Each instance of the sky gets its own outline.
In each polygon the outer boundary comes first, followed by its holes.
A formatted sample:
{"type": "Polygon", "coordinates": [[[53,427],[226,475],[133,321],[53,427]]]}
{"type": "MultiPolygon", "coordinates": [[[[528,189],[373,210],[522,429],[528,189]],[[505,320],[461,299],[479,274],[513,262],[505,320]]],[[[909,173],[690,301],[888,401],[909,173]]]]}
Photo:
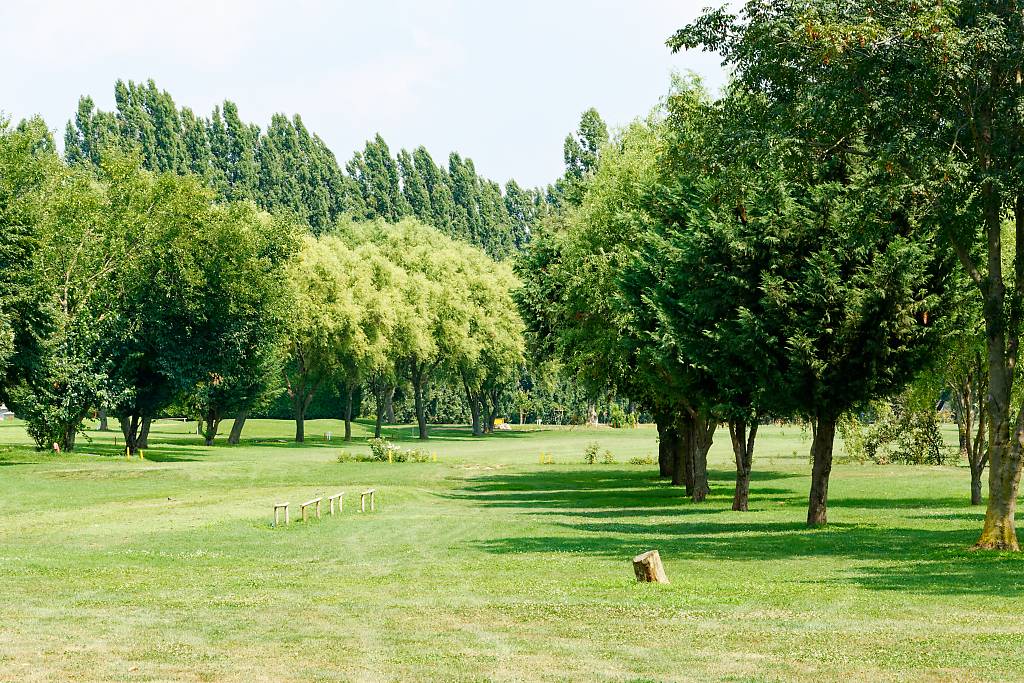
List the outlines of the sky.
{"type": "Polygon", "coordinates": [[[726,79],[717,56],[696,52],[672,55],[663,43],[672,33],[717,0],[522,0],[502,3],[479,0],[278,1],[246,0],[87,1],[1,0],[0,9],[0,110],[15,119],[39,113],[60,138],[81,94],[90,94],[101,109],[112,109],[115,79],[142,81],[152,78],[181,105],[207,116],[224,98],[236,102],[243,119],[265,128],[273,113],[300,114],[306,126],[324,139],[343,165],[374,133],[381,133],[393,151],[424,145],[439,162],[452,150],[472,158],[481,174],[503,182],[511,177],[526,186],[549,184],[563,172],[562,143],[585,109],[595,106],[610,125],[619,126],[647,113],[667,91],[672,72],[696,71],[716,91],[726,79]]]}

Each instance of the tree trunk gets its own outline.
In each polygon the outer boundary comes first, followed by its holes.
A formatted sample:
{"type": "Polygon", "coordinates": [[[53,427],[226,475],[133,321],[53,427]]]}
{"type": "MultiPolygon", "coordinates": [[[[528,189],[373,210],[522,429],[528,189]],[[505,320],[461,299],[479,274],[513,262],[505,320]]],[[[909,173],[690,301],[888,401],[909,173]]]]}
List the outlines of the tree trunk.
{"type": "Polygon", "coordinates": [[[149,448],[148,438],[153,417],[147,417],[142,418],[140,426],[138,438],[138,448],[149,448]]]}
{"type": "Polygon", "coordinates": [[[119,416],[122,432],[129,455],[137,455],[139,448],[139,429],[142,422],[137,414],[119,416]]]}
{"type": "Polygon", "coordinates": [[[304,443],[305,406],[298,405],[295,409],[296,410],[295,419],[296,424],[295,441],[298,443],[304,443]]]}
{"type": "Polygon", "coordinates": [[[713,443],[713,437],[717,422],[702,411],[697,411],[692,420],[692,437],[690,443],[692,454],[690,458],[692,465],[692,490],[691,494],[694,502],[703,502],[710,492],[707,469],[707,455],[713,443]]]}
{"type": "Polygon", "coordinates": [[[381,438],[382,430],[382,426],[385,410],[385,396],[386,388],[382,388],[374,387],[375,413],[375,419],[374,438],[381,438]]]}
{"type": "Polygon", "coordinates": [[[982,470],[979,468],[972,462],[970,467],[971,471],[971,506],[979,506],[983,504],[982,489],[982,470]]]}
{"type": "Polygon", "coordinates": [[[732,510],[737,511],[748,511],[750,476],[754,444],[758,427],[758,423],[755,417],[750,425],[748,434],[746,421],[742,419],[734,419],[729,422],[730,435],[736,464],[736,483],[732,510]]]}
{"type": "MultiPolygon", "coordinates": [[[[1020,551],[1015,528],[1015,512],[1021,469],[1022,415],[1019,415],[1011,437],[1010,413],[1016,360],[1018,350],[1021,307],[1020,293],[1017,287],[1011,296],[1009,322],[1006,318],[1005,284],[1002,273],[1002,198],[994,181],[989,177],[981,188],[988,246],[988,274],[980,283],[983,296],[988,360],[989,470],[989,497],[983,529],[975,548],[1020,551]]],[[[1019,288],[1024,278],[1024,260],[1021,256],[1024,242],[1024,203],[1018,196],[1015,207],[1016,228],[1015,235],[1015,281],[1019,288]]]]}
{"type": "Polygon", "coordinates": [[[99,408],[99,424],[98,431],[104,432],[109,431],[108,417],[106,407],[104,406],[99,408]]]}
{"type": "Polygon", "coordinates": [[[502,392],[498,390],[492,390],[490,393],[490,408],[486,415],[486,419],[485,430],[490,433],[493,433],[495,429],[495,425],[500,408],[500,401],[502,392]]]}
{"type": "Polygon", "coordinates": [[[664,569],[660,554],[657,550],[652,550],[632,558],[636,579],[639,582],[670,583],[664,569]]]}
{"type": "Polygon", "coordinates": [[[472,434],[475,436],[483,436],[480,405],[478,398],[473,391],[465,374],[461,377],[467,403],[470,409],[472,434]]]}
{"type": "Polygon", "coordinates": [[[424,389],[426,372],[425,368],[420,367],[413,370],[413,379],[414,399],[418,430],[418,438],[426,441],[429,437],[426,420],[426,412],[424,397],[424,389]]]}
{"type": "Polygon", "coordinates": [[[807,518],[807,525],[813,527],[822,526],[827,523],[827,502],[829,478],[831,470],[836,424],[836,418],[829,415],[819,415],[814,428],[811,449],[813,463],[812,472],[812,477],[807,518]]]}
{"type": "Polygon", "coordinates": [[[205,417],[204,441],[206,446],[213,446],[222,418],[221,414],[216,409],[210,408],[205,417]]]}
{"type": "Polygon", "coordinates": [[[693,436],[692,421],[684,410],[676,418],[674,425],[674,439],[670,440],[674,443],[672,484],[676,486],[684,486],[686,495],[693,496],[693,466],[692,457],[693,449],[691,443],[693,436]]]}
{"type": "Polygon", "coordinates": [[[674,475],[675,453],[679,448],[678,437],[675,427],[668,415],[662,414],[655,417],[659,438],[658,444],[659,462],[659,478],[670,478],[674,475]]]}
{"type": "Polygon", "coordinates": [[[74,450],[75,446],[76,437],[78,429],[77,425],[72,426],[68,425],[65,429],[61,439],[60,447],[63,452],[71,452],[74,450]]]}
{"type": "Polygon", "coordinates": [[[344,441],[351,441],[352,433],[352,428],[351,426],[352,420],[354,387],[351,385],[347,385],[345,389],[346,393],[346,398],[344,412],[344,441]]]}
{"type": "Polygon", "coordinates": [[[598,419],[596,405],[594,401],[587,401],[587,411],[586,424],[592,426],[598,424],[598,419]]]}
{"type": "Polygon", "coordinates": [[[397,387],[393,385],[386,387],[385,394],[385,417],[388,424],[395,424],[394,397],[397,387]]]}
{"type": "Polygon", "coordinates": [[[246,421],[248,416],[248,409],[244,409],[239,411],[232,425],[228,440],[228,444],[232,445],[236,445],[240,443],[240,438],[246,421]]]}

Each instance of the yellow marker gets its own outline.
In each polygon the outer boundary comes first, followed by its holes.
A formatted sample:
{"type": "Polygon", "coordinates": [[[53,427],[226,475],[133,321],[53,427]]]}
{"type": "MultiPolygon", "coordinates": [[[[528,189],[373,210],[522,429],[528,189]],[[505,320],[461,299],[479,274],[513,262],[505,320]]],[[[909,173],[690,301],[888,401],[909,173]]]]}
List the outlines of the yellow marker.
{"type": "Polygon", "coordinates": [[[433,452],[432,454],[432,458],[433,462],[437,462],[437,456],[436,452],[433,452]]]}
{"type": "Polygon", "coordinates": [[[126,459],[130,459],[130,448],[126,446],[126,459]]]}
{"type": "Polygon", "coordinates": [[[391,449],[388,449],[388,462],[391,463],[393,462],[392,457],[392,453],[391,449]]]}
{"type": "Polygon", "coordinates": [[[539,457],[539,464],[544,464],[544,453],[542,452],[540,452],[539,457]]]}
{"type": "Polygon", "coordinates": [[[140,460],[144,460],[144,450],[143,452],[140,448],[139,454],[140,456],[140,460]]]}

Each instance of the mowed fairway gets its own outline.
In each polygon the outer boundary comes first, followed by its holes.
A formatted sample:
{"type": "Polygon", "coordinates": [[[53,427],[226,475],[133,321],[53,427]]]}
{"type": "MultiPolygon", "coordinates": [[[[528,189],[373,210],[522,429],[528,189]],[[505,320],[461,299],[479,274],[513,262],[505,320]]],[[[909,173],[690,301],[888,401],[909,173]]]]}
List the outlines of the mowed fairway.
{"type": "MultiPolygon", "coordinates": [[[[341,442],[323,443],[323,432],[341,433],[340,423],[312,422],[307,446],[291,445],[289,422],[254,421],[241,447],[203,447],[181,422],[156,424],[144,462],[116,455],[111,433],[80,439],[80,453],[66,457],[33,453],[19,423],[0,425],[0,478],[0,677],[4,680],[490,680],[966,681],[1024,679],[1024,562],[1016,555],[970,552],[983,512],[967,505],[968,477],[966,468],[837,465],[832,478],[829,528],[806,530],[807,440],[797,428],[764,428],[755,458],[750,513],[730,512],[732,476],[727,434],[720,432],[712,452],[712,497],[696,506],[656,477],[656,467],[625,464],[630,457],[657,454],[654,428],[515,431],[475,440],[463,430],[439,430],[427,447],[439,462],[420,464],[337,463],[341,442]],[[672,585],[636,585],[629,559],[650,547],[660,549],[672,585]],[[338,491],[347,492],[343,516],[296,524],[298,502],[338,491]],[[583,465],[583,449],[592,440],[613,451],[619,464],[583,465]],[[356,513],[360,489],[376,486],[379,506],[375,514],[356,513]],[[272,529],[272,503],[291,501],[293,525],[272,529]],[[553,454],[555,465],[538,464],[541,450],[553,454]]],[[[366,425],[359,424],[354,450],[365,450],[366,425]]]]}

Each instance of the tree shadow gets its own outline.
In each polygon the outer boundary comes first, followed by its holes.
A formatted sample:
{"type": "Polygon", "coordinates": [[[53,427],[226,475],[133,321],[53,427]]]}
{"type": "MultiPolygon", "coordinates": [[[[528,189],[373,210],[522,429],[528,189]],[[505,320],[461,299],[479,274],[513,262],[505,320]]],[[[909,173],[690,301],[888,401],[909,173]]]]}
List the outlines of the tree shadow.
{"type": "Polygon", "coordinates": [[[1024,555],[968,551],[977,536],[977,528],[913,528],[907,521],[919,519],[978,520],[979,514],[966,511],[945,514],[947,509],[968,506],[962,498],[833,499],[829,507],[902,510],[937,509],[939,516],[894,514],[894,524],[834,522],[821,529],[808,528],[803,521],[805,493],[756,484],[800,475],[760,471],[751,486],[751,513],[739,513],[728,508],[732,490],[717,486],[709,503],[693,504],[678,490],[646,477],[626,472],[540,472],[489,474],[472,481],[452,496],[483,507],[520,507],[524,514],[558,516],[549,535],[525,535],[481,540],[475,545],[486,552],[502,555],[530,553],[580,553],[625,560],[655,546],[667,560],[722,560],[743,562],[814,561],[823,559],[850,560],[828,568],[826,580],[852,583],[871,590],[963,595],[1017,595],[1024,586],[1024,555]],[[765,519],[762,511],[792,510],[793,520],[765,519]]]}
{"type": "MultiPolygon", "coordinates": [[[[160,444],[142,450],[144,454],[144,460],[158,462],[187,462],[200,460],[199,453],[195,450],[176,445],[160,444]]],[[[107,444],[91,443],[93,444],[83,444],[76,448],[75,454],[96,456],[111,459],[126,458],[124,447],[107,444]]]]}

